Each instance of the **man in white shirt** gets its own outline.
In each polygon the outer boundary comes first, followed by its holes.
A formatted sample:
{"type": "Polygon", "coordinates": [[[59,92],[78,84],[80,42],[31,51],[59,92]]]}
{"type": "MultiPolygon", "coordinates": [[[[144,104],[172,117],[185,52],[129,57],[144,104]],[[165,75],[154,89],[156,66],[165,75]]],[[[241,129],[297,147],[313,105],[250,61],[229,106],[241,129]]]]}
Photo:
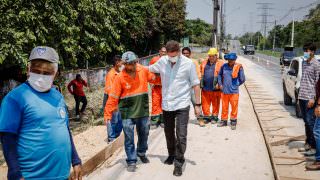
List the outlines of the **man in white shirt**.
{"type": "Polygon", "coordinates": [[[182,55],[180,51],[179,43],[175,41],[169,41],[166,45],[167,55],[160,58],[158,62],[150,66],[149,65],[149,70],[155,73],[159,73],[161,77],[162,87],[162,105],[164,121],[164,129],[167,143],[167,147],[169,156],[164,163],[170,165],[174,163],[175,167],[173,173],[176,176],[182,176],[182,167],[185,161],[184,154],[186,150],[187,136],[187,128],[189,119],[189,115],[191,94],[191,89],[194,89],[196,98],[195,111],[196,116],[200,116],[200,83],[194,63],[188,58],[182,55]],[[176,128],[176,134],[174,133],[176,128]]]}

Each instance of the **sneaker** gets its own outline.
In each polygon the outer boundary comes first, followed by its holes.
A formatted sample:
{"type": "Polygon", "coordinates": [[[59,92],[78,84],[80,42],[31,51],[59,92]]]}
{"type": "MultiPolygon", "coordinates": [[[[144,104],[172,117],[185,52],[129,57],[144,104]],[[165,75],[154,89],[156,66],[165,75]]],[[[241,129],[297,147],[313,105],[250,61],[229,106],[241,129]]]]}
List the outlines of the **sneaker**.
{"type": "Polygon", "coordinates": [[[320,170],[320,161],[316,161],[311,164],[307,164],[306,166],[306,170],[314,171],[319,170],[320,170]]]}
{"type": "Polygon", "coordinates": [[[171,165],[173,164],[175,157],[173,156],[168,156],[168,157],[164,162],[164,164],[171,165]]]}
{"type": "Polygon", "coordinates": [[[80,119],[80,115],[76,115],[76,119],[79,120],[80,119]]]}
{"type": "Polygon", "coordinates": [[[85,112],[80,112],[81,115],[87,115],[87,113],[85,112]]]}
{"type": "Polygon", "coordinates": [[[136,170],[136,164],[128,164],[127,171],[130,172],[135,172],[136,170]]]}
{"type": "Polygon", "coordinates": [[[298,149],[298,152],[305,152],[310,150],[311,148],[312,147],[308,144],[306,143],[305,142],[304,147],[298,149]]]}
{"type": "Polygon", "coordinates": [[[305,157],[306,156],[309,157],[310,156],[314,156],[316,153],[316,149],[313,149],[313,148],[303,153],[305,157]]]}
{"type": "Polygon", "coordinates": [[[174,168],[173,175],[176,176],[182,176],[182,167],[178,166],[175,166],[174,168]]]}
{"type": "Polygon", "coordinates": [[[158,127],[158,125],[156,124],[151,124],[150,127],[151,130],[157,129],[158,127]]]}
{"type": "Polygon", "coordinates": [[[141,162],[145,164],[150,163],[149,159],[145,156],[137,156],[140,158],[141,162]]]}
{"type": "Polygon", "coordinates": [[[227,121],[223,120],[219,121],[219,122],[217,126],[218,127],[223,127],[227,126],[227,121]]]}
{"type": "Polygon", "coordinates": [[[230,126],[231,124],[231,130],[236,130],[237,121],[235,120],[231,120],[230,126]]]}
{"type": "Polygon", "coordinates": [[[199,121],[199,125],[200,127],[204,127],[205,125],[204,119],[202,118],[200,118],[199,121]]]}
{"type": "Polygon", "coordinates": [[[217,117],[213,117],[212,121],[210,122],[213,124],[217,124],[219,120],[219,118],[217,117]]]}

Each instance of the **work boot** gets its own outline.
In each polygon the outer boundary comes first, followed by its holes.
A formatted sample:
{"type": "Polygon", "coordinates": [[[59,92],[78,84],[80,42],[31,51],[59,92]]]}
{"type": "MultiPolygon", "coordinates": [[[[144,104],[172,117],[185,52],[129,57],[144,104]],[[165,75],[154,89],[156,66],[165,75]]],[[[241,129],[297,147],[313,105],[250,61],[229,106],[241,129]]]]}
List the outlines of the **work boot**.
{"type": "Polygon", "coordinates": [[[230,126],[231,124],[231,130],[236,130],[237,120],[231,120],[230,126]]]}
{"type": "Polygon", "coordinates": [[[227,126],[227,121],[226,120],[223,120],[219,121],[219,122],[217,126],[218,127],[223,127],[227,126]]]}
{"type": "Polygon", "coordinates": [[[305,154],[303,155],[309,157],[310,156],[314,156],[316,153],[316,149],[310,148],[312,149],[310,149],[302,154],[305,154]]]}
{"type": "Polygon", "coordinates": [[[137,156],[140,158],[141,162],[145,164],[150,163],[149,159],[145,156],[137,156]]]}
{"type": "Polygon", "coordinates": [[[306,170],[315,171],[316,170],[320,170],[320,161],[316,161],[311,164],[307,164],[306,166],[306,170]]]}
{"type": "Polygon", "coordinates": [[[168,156],[168,157],[164,162],[164,164],[171,165],[173,164],[175,157],[173,156],[168,156]]]}
{"type": "Polygon", "coordinates": [[[175,166],[174,168],[173,175],[176,176],[181,176],[182,174],[182,167],[180,166],[175,166]]]}
{"type": "Polygon", "coordinates": [[[160,127],[163,128],[165,127],[164,123],[160,123],[160,127]]]}
{"type": "Polygon", "coordinates": [[[130,172],[135,172],[136,170],[136,164],[128,164],[127,171],[130,172]]]}
{"type": "Polygon", "coordinates": [[[199,125],[200,127],[204,127],[205,125],[204,119],[202,118],[200,118],[199,121],[199,125]]]}
{"type": "Polygon", "coordinates": [[[156,124],[151,124],[150,127],[151,130],[157,129],[159,126],[156,124]]]}
{"type": "Polygon", "coordinates": [[[217,124],[219,120],[220,119],[216,116],[213,116],[211,123],[213,124],[217,124]]]}
{"type": "Polygon", "coordinates": [[[305,152],[310,150],[311,148],[311,147],[307,142],[306,144],[305,142],[304,147],[298,149],[298,152],[305,152]]]}

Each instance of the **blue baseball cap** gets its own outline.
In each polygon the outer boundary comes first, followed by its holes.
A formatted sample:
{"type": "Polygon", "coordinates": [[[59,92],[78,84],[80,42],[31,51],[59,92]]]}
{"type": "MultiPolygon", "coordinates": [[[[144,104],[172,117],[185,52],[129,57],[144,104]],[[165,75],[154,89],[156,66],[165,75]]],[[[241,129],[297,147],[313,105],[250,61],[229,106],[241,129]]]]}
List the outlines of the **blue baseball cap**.
{"type": "Polygon", "coordinates": [[[237,57],[236,53],[231,53],[224,55],[224,59],[227,60],[236,60],[237,58],[237,57]]]}
{"type": "Polygon", "coordinates": [[[133,62],[133,61],[137,61],[138,59],[138,57],[135,53],[131,51],[129,51],[125,52],[122,56],[122,60],[126,63],[133,62]]]}

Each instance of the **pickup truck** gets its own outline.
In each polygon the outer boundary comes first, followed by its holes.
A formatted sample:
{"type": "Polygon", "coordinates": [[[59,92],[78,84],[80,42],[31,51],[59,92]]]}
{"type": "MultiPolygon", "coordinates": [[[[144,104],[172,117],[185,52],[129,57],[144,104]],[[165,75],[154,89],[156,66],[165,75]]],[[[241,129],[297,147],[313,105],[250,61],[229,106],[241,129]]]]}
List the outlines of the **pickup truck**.
{"type": "MultiPolygon", "coordinates": [[[[283,84],[284,104],[287,105],[292,105],[293,102],[295,106],[296,116],[299,118],[303,117],[302,116],[300,108],[299,103],[297,100],[299,91],[302,74],[302,64],[304,60],[303,56],[299,56],[301,57],[297,57],[293,58],[289,66],[284,69],[282,76],[283,84]]],[[[320,60],[320,56],[315,56],[315,57],[318,61],[320,60]]]]}

